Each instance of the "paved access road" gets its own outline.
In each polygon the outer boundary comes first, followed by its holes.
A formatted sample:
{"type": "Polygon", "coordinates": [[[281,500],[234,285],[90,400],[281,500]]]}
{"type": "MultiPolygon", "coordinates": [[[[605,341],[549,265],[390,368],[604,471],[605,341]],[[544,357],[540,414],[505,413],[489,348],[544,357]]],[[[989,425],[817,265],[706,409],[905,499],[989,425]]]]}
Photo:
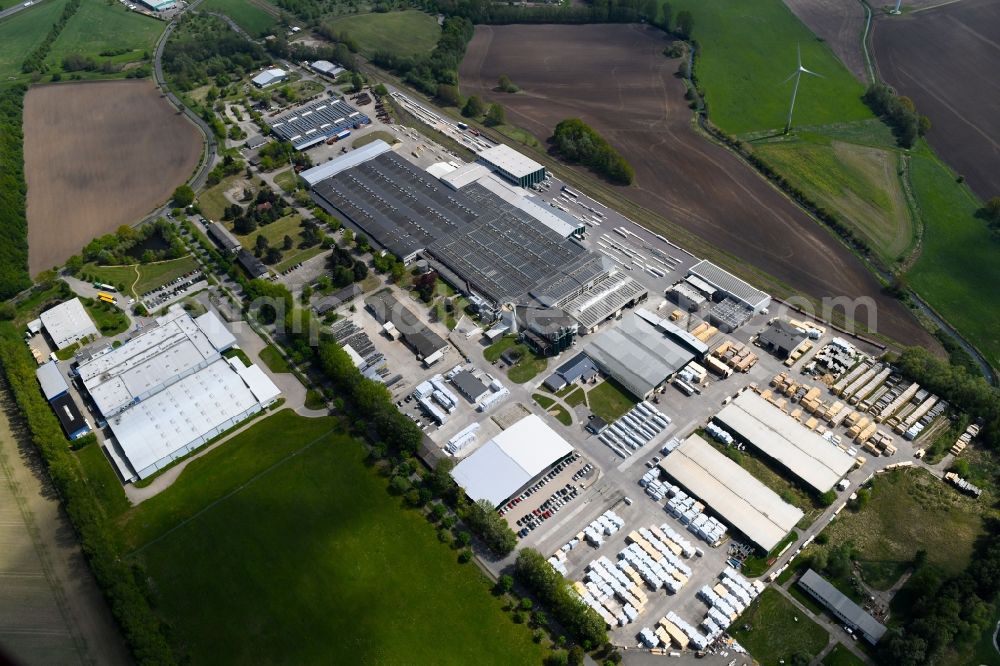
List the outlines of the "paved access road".
{"type": "Polygon", "coordinates": [[[28,9],[42,3],[45,0],[33,0],[29,5],[24,2],[20,2],[4,10],[0,11],[0,20],[13,15],[23,10],[28,9]]]}

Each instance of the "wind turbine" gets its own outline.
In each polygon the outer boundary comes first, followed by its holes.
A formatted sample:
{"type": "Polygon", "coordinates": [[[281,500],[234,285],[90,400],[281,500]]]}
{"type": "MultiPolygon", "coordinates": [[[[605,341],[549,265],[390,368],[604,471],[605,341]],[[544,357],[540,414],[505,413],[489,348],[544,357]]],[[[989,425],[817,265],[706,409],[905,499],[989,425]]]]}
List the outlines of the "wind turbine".
{"type": "Polygon", "coordinates": [[[900,9],[902,0],[897,0],[896,4],[894,9],[890,10],[889,14],[896,15],[902,14],[900,9]]]}
{"type": "Polygon", "coordinates": [[[789,131],[791,126],[793,112],[801,77],[803,73],[822,78],[822,75],[811,71],[802,66],[802,62],[800,45],[797,44],[797,68],[782,84],[786,83],[793,78],[795,79],[788,115],[784,132],[786,135],[789,131]]]}

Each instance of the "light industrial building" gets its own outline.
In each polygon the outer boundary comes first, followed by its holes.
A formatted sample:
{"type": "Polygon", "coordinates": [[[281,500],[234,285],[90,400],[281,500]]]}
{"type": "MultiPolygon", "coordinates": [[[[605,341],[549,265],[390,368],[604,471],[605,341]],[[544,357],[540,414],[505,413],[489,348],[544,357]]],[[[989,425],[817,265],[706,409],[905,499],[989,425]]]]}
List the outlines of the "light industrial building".
{"type": "Polygon", "coordinates": [[[241,249],[241,245],[234,235],[220,223],[214,222],[207,225],[208,236],[214,241],[219,248],[230,253],[236,253],[241,249]]]}
{"type": "Polygon", "coordinates": [[[477,161],[520,187],[528,187],[544,180],[546,176],[545,167],[504,144],[499,144],[478,154],[477,161]]]}
{"type": "Polygon", "coordinates": [[[69,386],[59,369],[58,364],[54,361],[50,361],[40,366],[35,372],[43,394],[57,417],[68,439],[77,439],[90,432],[91,428],[76,404],[69,392],[69,386]]]}
{"type": "Polygon", "coordinates": [[[139,0],[143,5],[154,11],[161,12],[170,10],[176,7],[176,0],[139,0]]]}
{"type": "Polygon", "coordinates": [[[270,68],[262,72],[251,79],[252,83],[259,88],[264,88],[287,80],[287,72],[279,68],[270,68]]]}
{"type": "Polygon", "coordinates": [[[381,325],[394,334],[401,334],[404,340],[414,351],[418,358],[428,367],[439,360],[450,345],[421,321],[418,317],[395,298],[390,291],[386,289],[371,296],[365,303],[381,325]]]}
{"type": "Polygon", "coordinates": [[[784,467],[819,493],[824,493],[832,489],[850,470],[855,462],[853,457],[783,412],[753,391],[745,390],[715,416],[715,420],[727,430],[784,467]]]}
{"type": "Polygon", "coordinates": [[[699,359],[704,357],[708,352],[708,345],[692,334],[676,325],[668,319],[660,317],[656,314],[644,308],[637,308],[636,315],[655,327],[660,331],[691,352],[699,359]]]}
{"type": "Polygon", "coordinates": [[[43,330],[57,349],[61,350],[87,338],[98,338],[100,334],[79,298],[73,298],[42,312],[39,319],[28,324],[29,330],[43,330]]]}
{"type": "Polygon", "coordinates": [[[213,312],[193,318],[176,305],[153,326],[117,348],[111,347],[78,364],[76,371],[87,393],[112,432],[116,443],[115,457],[123,478],[132,480],[145,478],[274,402],[281,392],[255,364],[247,367],[237,358],[226,359],[221,353],[235,345],[235,339],[213,312]]]}
{"type": "Polygon", "coordinates": [[[466,370],[462,370],[454,375],[450,380],[464,397],[472,403],[476,403],[490,393],[486,385],[470,372],[466,370]]]}
{"type": "Polygon", "coordinates": [[[794,327],[789,323],[781,319],[775,319],[762,331],[758,335],[758,343],[765,349],[773,353],[779,358],[784,359],[789,357],[802,343],[807,338],[806,333],[794,327]]]}
{"type": "Polygon", "coordinates": [[[739,531],[765,552],[770,552],[784,539],[804,515],[801,510],[785,502],[774,492],[699,436],[694,433],[660,463],[661,469],[688,492],[699,498],[726,522],[739,531]]]}
{"type": "Polygon", "coordinates": [[[544,382],[545,387],[554,392],[559,390],[577,381],[586,382],[597,376],[599,370],[591,358],[581,352],[558,367],[544,382]]]}
{"type": "Polygon", "coordinates": [[[269,121],[272,132],[280,138],[291,143],[294,149],[302,150],[327,140],[345,131],[370,122],[368,117],[341,99],[321,98],[291,110],[269,121]]]}
{"type": "Polygon", "coordinates": [[[36,376],[45,399],[49,402],[68,392],[69,387],[65,379],[59,369],[58,364],[54,361],[49,361],[36,369],[36,376]]]}
{"type": "Polygon", "coordinates": [[[311,63],[310,68],[319,73],[331,78],[335,78],[347,70],[340,66],[325,60],[318,60],[311,63]]]}
{"type": "Polygon", "coordinates": [[[573,451],[572,447],[537,415],[532,414],[518,421],[485,444],[457,465],[452,472],[453,477],[472,500],[486,499],[495,506],[501,505],[573,451]]]}
{"type": "Polygon", "coordinates": [[[637,314],[625,318],[618,326],[601,333],[584,349],[585,353],[604,371],[637,397],[645,399],[657,388],[695,358],[694,354],[637,314]]]}
{"type": "Polygon", "coordinates": [[[871,644],[875,645],[887,631],[886,627],[869,614],[825,579],[810,568],[800,578],[797,584],[831,612],[835,617],[858,633],[871,644]]]}
{"type": "Polygon", "coordinates": [[[769,307],[771,299],[770,295],[753,287],[746,282],[707,260],[702,260],[689,269],[687,278],[690,284],[698,286],[699,280],[714,291],[720,292],[726,296],[742,304],[753,312],[761,312],[769,307]]]}

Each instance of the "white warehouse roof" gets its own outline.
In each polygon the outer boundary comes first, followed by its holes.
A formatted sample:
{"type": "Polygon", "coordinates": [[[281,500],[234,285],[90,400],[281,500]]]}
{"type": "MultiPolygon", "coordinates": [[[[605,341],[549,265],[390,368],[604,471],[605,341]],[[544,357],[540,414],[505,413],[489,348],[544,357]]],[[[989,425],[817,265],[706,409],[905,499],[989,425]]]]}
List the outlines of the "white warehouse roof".
{"type": "Polygon", "coordinates": [[[79,298],[73,298],[47,310],[40,315],[40,321],[58,349],[63,349],[88,336],[100,336],[98,331],[79,298]]]}
{"type": "Polygon", "coordinates": [[[478,163],[465,163],[447,174],[437,177],[446,185],[453,189],[458,190],[478,180],[491,173],[487,167],[478,163]]]}
{"type": "Polygon", "coordinates": [[[252,82],[259,87],[265,87],[274,83],[282,80],[286,77],[286,73],[283,69],[277,68],[270,68],[253,77],[252,82]]]}
{"type": "Polygon", "coordinates": [[[343,171],[368,161],[392,149],[385,141],[378,139],[359,148],[307,170],[301,172],[300,175],[311,187],[322,181],[332,177],[343,171]]]}
{"type": "MultiPolygon", "coordinates": [[[[192,374],[187,375],[146,399],[139,402],[110,419],[108,423],[117,441],[139,479],[145,478],[267,406],[281,393],[258,366],[245,367],[238,357],[229,360],[219,357],[214,362],[192,374]]],[[[125,479],[133,476],[128,470],[122,470],[125,479]]]]}
{"type": "Polygon", "coordinates": [[[69,387],[65,379],[61,373],[55,361],[49,361],[36,369],[36,375],[46,400],[50,401],[60,395],[68,391],[69,387]]]}
{"type": "Polygon", "coordinates": [[[753,391],[743,392],[717,414],[715,419],[729,430],[784,466],[793,474],[821,493],[827,492],[850,470],[854,463],[853,457],[783,412],[753,391]]]}
{"type": "Polygon", "coordinates": [[[485,444],[455,467],[451,475],[473,500],[485,499],[497,506],[557,461],[572,452],[572,447],[537,415],[532,414],[520,420],[485,444]]]}
{"type": "Polygon", "coordinates": [[[770,552],[795,526],[804,515],[801,510],[785,502],[773,491],[697,435],[693,434],[660,463],[661,468],[692,494],[704,501],[711,509],[765,551],[770,552]]]}
{"type": "Polygon", "coordinates": [[[313,70],[331,77],[335,77],[347,70],[340,66],[325,60],[318,60],[311,63],[311,67],[313,70]]]}
{"type": "Polygon", "coordinates": [[[521,178],[534,173],[544,168],[542,165],[504,144],[499,144],[479,153],[478,158],[510,174],[516,178],[521,178]]]}

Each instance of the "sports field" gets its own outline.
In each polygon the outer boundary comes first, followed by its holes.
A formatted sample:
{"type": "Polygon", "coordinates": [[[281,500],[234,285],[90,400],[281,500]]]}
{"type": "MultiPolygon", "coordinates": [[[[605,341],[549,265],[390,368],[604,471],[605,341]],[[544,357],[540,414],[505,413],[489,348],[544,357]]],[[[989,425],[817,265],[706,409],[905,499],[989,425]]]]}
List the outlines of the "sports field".
{"type": "Polygon", "coordinates": [[[539,663],[544,650],[532,642],[529,630],[506,618],[476,567],[456,564],[456,552],[436,540],[433,528],[415,512],[402,510],[382,479],[362,464],[362,445],[338,432],[335,419],[304,419],[285,409],[190,464],[172,487],[128,513],[125,531],[129,545],[143,547],[134,555],[146,565],[157,608],[173,628],[177,645],[190,655],[192,663],[387,663],[522,664],[539,663]]]}
{"type": "Polygon", "coordinates": [[[97,62],[111,61],[118,64],[142,60],[147,53],[151,58],[156,40],[165,27],[164,22],[129,11],[119,2],[111,3],[90,1],[82,3],[78,11],[68,22],[54,43],[45,63],[55,70],[61,69],[62,58],[72,54],[92,57],[97,62]],[[128,53],[102,57],[102,52],[128,48],[128,53]]]}
{"type": "Polygon", "coordinates": [[[224,14],[234,21],[249,34],[255,36],[262,36],[270,33],[277,23],[275,15],[262,7],[263,3],[258,3],[253,0],[208,0],[199,6],[205,10],[224,14]]]}
{"type": "Polygon", "coordinates": [[[688,9],[694,16],[694,37],[702,47],[694,69],[706,91],[710,116],[715,124],[731,134],[784,127],[793,85],[792,81],[782,82],[797,69],[796,46],[801,46],[802,65],[822,77],[803,76],[792,122],[798,126],[817,125],[871,118],[872,114],[860,99],[864,89],[824,43],[820,42],[780,0],[718,0],[714,2],[695,0],[678,0],[672,4],[674,13],[688,9]]]}
{"type": "Polygon", "coordinates": [[[0,81],[6,82],[10,77],[28,78],[20,70],[26,55],[41,43],[52,24],[57,21],[67,0],[47,0],[39,6],[23,10],[6,19],[0,20],[0,81]]]}
{"type": "Polygon", "coordinates": [[[345,32],[358,43],[360,52],[368,58],[378,51],[385,51],[401,56],[419,57],[429,55],[434,48],[440,35],[440,28],[435,18],[429,14],[416,10],[406,10],[383,13],[360,14],[341,17],[329,21],[329,25],[335,30],[345,32]]]}

